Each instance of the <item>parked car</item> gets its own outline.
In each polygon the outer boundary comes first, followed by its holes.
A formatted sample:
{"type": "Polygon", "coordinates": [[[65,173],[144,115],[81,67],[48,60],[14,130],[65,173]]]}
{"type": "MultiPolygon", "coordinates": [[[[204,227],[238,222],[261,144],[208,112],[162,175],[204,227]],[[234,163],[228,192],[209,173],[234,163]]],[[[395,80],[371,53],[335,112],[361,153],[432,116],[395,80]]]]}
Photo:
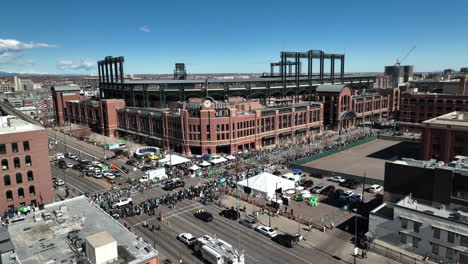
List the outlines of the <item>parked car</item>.
{"type": "Polygon", "coordinates": [[[323,178],[323,174],[321,173],[311,173],[311,176],[315,178],[322,179],[323,178]]]}
{"type": "Polygon", "coordinates": [[[382,191],[383,190],[383,186],[377,184],[373,184],[375,185],[372,185],[368,188],[368,192],[373,193],[378,193],[382,191]]]}
{"type": "Polygon", "coordinates": [[[211,213],[203,211],[198,211],[194,213],[194,216],[199,219],[205,222],[209,222],[213,221],[213,217],[211,213]]]}
{"type": "Polygon", "coordinates": [[[342,178],[344,177],[338,176],[332,176],[334,177],[330,177],[329,180],[331,181],[340,183],[345,181],[347,179],[342,178]]]}
{"type": "Polygon", "coordinates": [[[297,236],[295,236],[288,234],[279,234],[272,238],[272,240],[286,247],[291,248],[296,244],[297,244],[298,240],[299,240],[297,236]]]}
{"type": "Polygon", "coordinates": [[[362,201],[362,195],[360,194],[353,193],[353,194],[349,196],[348,201],[349,199],[349,202],[353,203],[362,201]]]}
{"type": "Polygon", "coordinates": [[[341,200],[347,201],[348,200],[350,196],[354,194],[352,191],[346,191],[338,198],[341,200]]]}
{"type": "Polygon", "coordinates": [[[181,181],[173,181],[175,182],[170,182],[166,183],[164,187],[162,188],[167,191],[171,191],[175,189],[180,187],[184,187],[185,186],[185,182],[181,181]]]}
{"type": "Polygon", "coordinates": [[[305,180],[304,180],[302,184],[300,185],[306,188],[309,188],[313,186],[314,184],[315,183],[311,180],[307,180],[309,179],[305,180]]]}
{"type": "Polygon", "coordinates": [[[232,208],[230,209],[226,209],[220,212],[219,215],[222,216],[223,216],[231,220],[236,220],[240,217],[240,213],[234,209],[232,208]]]}
{"type": "Polygon", "coordinates": [[[348,179],[346,180],[345,181],[340,183],[339,185],[345,187],[352,189],[356,189],[359,185],[361,183],[356,180],[352,179],[348,179]]]}
{"type": "Polygon", "coordinates": [[[107,179],[107,182],[111,184],[116,184],[116,181],[113,179],[107,179]]]}
{"type": "Polygon", "coordinates": [[[72,163],[68,163],[66,164],[67,168],[72,168],[74,165],[72,163]]]}
{"type": "Polygon", "coordinates": [[[277,232],[273,229],[270,227],[265,226],[261,225],[255,228],[255,230],[261,233],[272,238],[276,236],[277,236],[277,232]]]}
{"type": "Polygon", "coordinates": [[[334,198],[339,198],[344,192],[344,190],[342,189],[336,189],[333,195],[334,198]]]}
{"type": "Polygon", "coordinates": [[[310,189],[311,194],[312,193],[316,193],[317,194],[321,193],[322,190],[326,188],[326,186],[324,185],[318,185],[310,189]]]}
{"type": "Polygon", "coordinates": [[[248,219],[243,219],[238,222],[243,225],[253,229],[257,227],[257,223],[255,219],[247,218],[248,219]]]}
{"type": "Polygon", "coordinates": [[[335,191],[335,187],[332,185],[330,185],[321,190],[320,194],[327,195],[327,196],[331,196],[335,191]]]}
{"type": "Polygon", "coordinates": [[[132,198],[124,198],[122,199],[121,199],[117,202],[113,204],[114,209],[115,208],[119,207],[124,206],[131,203],[132,202],[132,198]]]}
{"type": "Polygon", "coordinates": [[[197,238],[190,233],[182,233],[177,236],[177,239],[182,242],[188,246],[190,246],[194,244],[196,242],[197,238]]]}
{"type": "Polygon", "coordinates": [[[61,179],[56,179],[55,184],[57,186],[61,186],[65,184],[65,182],[61,179]]]}

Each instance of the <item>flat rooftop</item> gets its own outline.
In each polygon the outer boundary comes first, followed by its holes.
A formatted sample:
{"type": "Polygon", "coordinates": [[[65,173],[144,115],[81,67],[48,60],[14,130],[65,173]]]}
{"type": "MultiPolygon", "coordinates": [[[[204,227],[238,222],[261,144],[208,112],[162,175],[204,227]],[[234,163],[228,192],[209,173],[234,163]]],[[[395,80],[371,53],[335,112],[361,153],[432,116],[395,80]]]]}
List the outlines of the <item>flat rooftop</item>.
{"type": "Polygon", "coordinates": [[[431,127],[443,127],[450,126],[451,129],[459,129],[464,130],[468,129],[468,112],[460,111],[455,111],[450,113],[433,118],[422,122],[424,126],[425,125],[431,127]]]}
{"type": "Polygon", "coordinates": [[[70,241],[67,237],[71,231],[79,230],[78,235],[84,242],[86,237],[103,232],[107,232],[117,241],[119,261],[114,263],[128,263],[132,264],[143,263],[158,256],[158,252],[149,245],[142,241],[139,241],[136,236],[95,205],[89,202],[85,196],[81,196],[51,204],[45,206],[45,209],[34,214],[26,215],[24,219],[13,223],[9,225],[9,231],[12,243],[15,247],[16,253],[20,263],[27,264],[52,263],[69,263],[80,259],[79,253],[70,245],[70,241]],[[52,220],[45,221],[40,215],[44,212],[52,214],[52,220]],[[55,217],[54,210],[63,211],[63,216],[55,217]]]}
{"type": "Polygon", "coordinates": [[[44,128],[38,126],[18,118],[18,117],[12,115],[8,115],[6,116],[0,116],[0,135],[7,134],[25,132],[44,130],[44,128]]]}

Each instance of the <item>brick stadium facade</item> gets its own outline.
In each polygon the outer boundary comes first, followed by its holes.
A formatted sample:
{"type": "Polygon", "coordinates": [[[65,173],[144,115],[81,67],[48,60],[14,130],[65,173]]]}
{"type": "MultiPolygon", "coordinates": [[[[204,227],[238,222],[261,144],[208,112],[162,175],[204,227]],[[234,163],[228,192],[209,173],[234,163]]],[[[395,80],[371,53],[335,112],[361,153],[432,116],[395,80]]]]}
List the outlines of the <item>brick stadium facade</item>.
{"type": "Polygon", "coordinates": [[[195,154],[235,153],[240,150],[253,149],[261,149],[267,146],[290,140],[306,141],[314,135],[321,134],[323,129],[323,104],[311,102],[296,104],[286,104],[281,100],[281,105],[274,107],[262,107],[258,101],[245,101],[240,98],[230,98],[228,102],[218,102],[211,98],[193,99],[186,103],[178,103],[170,105],[168,109],[142,108],[122,108],[118,110],[119,134],[123,135],[131,135],[152,145],[162,146],[166,149],[171,149],[177,152],[195,154]]]}
{"type": "Polygon", "coordinates": [[[81,98],[80,91],[80,86],[53,86],[51,89],[52,93],[54,108],[55,118],[55,122],[57,126],[62,126],[66,122],[68,118],[66,114],[66,102],[72,100],[77,100],[81,98]]]}
{"type": "Polygon", "coordinates": [[[67,101],[66,106],[67,120],[72,123],[88,126],[92,131],[107,136],[117,136],[116,130],[117,126],[117,109],[125,107],[125,101],[122,99],[111,99],[93,100],[90,98],[82,98],[84,99],[67,101]]]}
{"type": "Polygon", "coordinates": [[[0,212],[19,210],[20,206],[27,206],[32,205],[41,207],[43,205],[53,202],[53,194],[50,164],[48,152],[48,137],[45,129],[18,119],[13,116],[2,116],[0,119],[0,160],[1,164],[0,199],[0,212]]]}

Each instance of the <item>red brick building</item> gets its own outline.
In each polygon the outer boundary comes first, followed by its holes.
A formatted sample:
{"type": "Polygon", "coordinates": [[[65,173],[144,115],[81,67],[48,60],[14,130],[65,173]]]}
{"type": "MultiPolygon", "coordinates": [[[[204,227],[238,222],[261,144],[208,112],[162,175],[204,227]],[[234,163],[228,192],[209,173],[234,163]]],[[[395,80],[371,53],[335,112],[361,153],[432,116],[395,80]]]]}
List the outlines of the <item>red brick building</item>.
{"type": "Polygon", "coordinates": [[[456,155],[468,156],[468,112],[459,112],[455,111],[438,117],[427,120],[422,123],[422,159],[426,160],[435,159],[443,161],[447,163],[453,160],[456,155]]]}
{"type": "Polygon", "coordinates": [[[30,206],[28,205],[41,206],[53,202],[53,191],[49,158],[48,151],[48,135],[45,129],[18,119],[13,116],[0,116],[0,157],[1,167],[0,196],[0,212],[4,212],[8,210],[17,210],[22,206],[30,206]]]}
{"type": "Polygon", "coordinates": [[[232,98],[227,102],[219,102],[207,97],[205,100],[191,100],[187,103],[179,103],[171,105],[167,109],[144,108],[124,108],[118,109],[119,134],[122,136],[127,135],[132,135],[152,145],[156,145],[182,153],[200,154],[235,153],[240,150],[251,149],[258,149],[289,140],[307,140],[314,135],[322,133],[323,125],[323,103],[307,103],[265,107],[257,101],[236,101],[232,98]]]}
{"type": "Polygon", "coordinates": [[[430,94],[432,93],[401,93],[401,99],[400,110],[399,114],[400,130],[405,131],[412,131],[419,132],[421,128],[421,123],[429,119],[455,111],[468,111],[468,96],[462,95],[430,94]]]}
{"type": "Polygon", "coordinates": [[[66,85],[68,86],[55,86],[51,87],[53,100],[55,116],[55,121],[57,126],[61,126],[69,119],[66,115],[66,102],[72,100],[77,100],[81,98],[80,91],[80,86],[66,85]]]}
{"type": "Polygon", "coordinates": [[[324,125],[329,129],[339,130],[352,127],[358,124],[385,119],[388,118],[390,95],[385,95],[370,93],[359,94],[347,85],[341,84],[337,85],[319,85],[316,90],[316,94],[315,99],[322,102],[324,105],[324,125]]]}
{"type": "Polygon", "coordinates": [[[88,126],[92,131],[107,136],[116,136],[117,120],[117,109],[125,107],[125,101],[122,99],[110,99],[94,100],[90,98],[83,98],[78,100],[70,100],[66,102],[66,115],[69,122],[88,126]]]}

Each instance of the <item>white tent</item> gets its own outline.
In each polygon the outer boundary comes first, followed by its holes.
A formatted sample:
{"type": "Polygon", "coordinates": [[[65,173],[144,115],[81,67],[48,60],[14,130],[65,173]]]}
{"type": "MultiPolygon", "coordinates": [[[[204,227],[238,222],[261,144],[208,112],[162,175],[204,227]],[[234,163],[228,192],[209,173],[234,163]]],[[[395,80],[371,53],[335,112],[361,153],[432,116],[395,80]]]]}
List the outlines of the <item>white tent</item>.
{"type": "Polygon", "coordinates": [[[190,167],[189,170],[191,170],[195,171],[200,169],[200,167],[196,165],[194,165],[190,167]]]}
{"type": "Polygon", "coordinates": [[[237,183],[239,190],[245,190],[245,186],[251,188],[251,194],[255,196],[261,197],[269,200],[275,198],[275,189],[282,188],[283,190],[292,189],[295,187],[294,181],[282,178],[266,172],[265,172],[237,183]]]}
{"type": "Polygon", "coordinates": [[[161,164],[166,165],[172,166],[191,161],[188,159],[177,155],[171,154],[169,155],[168,155],[162,159],[157,161],[161,164]]]}
{"type": "Polygon", "coordinates": [[[225,162],[228,160],[223,157],[219,157],[221,158],[213,159],[211,162],[211,163],[216,164],[220,163],[225,162]]]}
{"type": "Polygon", "coordinates": [[[236,158],[235,157],[231,155],[227,155],[226,158],[226,159],[231,160],[235,160],[236,158]]]}
{"type": "Polygon", "coordinates": [[[199,166],[206,167],[212,165],[206,161],[203,161],[203,162],[199,164],[199,166]]]}

